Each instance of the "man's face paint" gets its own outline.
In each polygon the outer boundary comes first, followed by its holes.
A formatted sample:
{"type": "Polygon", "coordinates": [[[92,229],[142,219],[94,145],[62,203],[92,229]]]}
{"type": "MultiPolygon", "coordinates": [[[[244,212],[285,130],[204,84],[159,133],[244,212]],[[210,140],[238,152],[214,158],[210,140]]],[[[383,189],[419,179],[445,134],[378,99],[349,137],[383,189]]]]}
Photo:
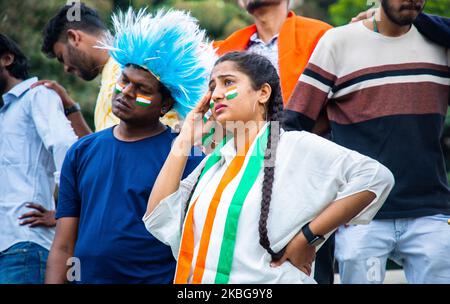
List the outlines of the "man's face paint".
{"type": "MultiPolygon", "coordinates": [[[[151,105],[152,101],[148,96],[137,94],[136,103],[138,105],[144,107],[151,105]]],[[[115,90],[116,94],[122,93],[125,88],[125,85],[119,82],[117,84],[116,82],[115,90]]]]}
{"type": "Polygon", "coordinates": [[[231,100],[237,97],[238,95],[237,86],[232,86],[228,88],[225,94],[225,96],[227,100],[231,100]]]}

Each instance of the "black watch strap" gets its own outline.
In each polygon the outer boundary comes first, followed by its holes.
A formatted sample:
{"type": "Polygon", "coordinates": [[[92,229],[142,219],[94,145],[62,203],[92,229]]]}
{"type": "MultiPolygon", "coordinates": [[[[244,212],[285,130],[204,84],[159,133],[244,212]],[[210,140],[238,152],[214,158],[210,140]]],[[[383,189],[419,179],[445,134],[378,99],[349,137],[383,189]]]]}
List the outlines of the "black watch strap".
{"type": "Polygon", "coordinates": [[[73,113],[81,111],[81,108],[79,104],[77,103],[75,103],[75,104],[68,108],[65,108],[64,111],[65,115],[67,116],[73,113]]]}
{"type": "Polygon", "coordinates": [[[302,231],[302,232],[310,245],[315,245],[319,242],[317,241],[323,241],[324,239],[324,237],[320,235],[314,235],[312,231],[311,231],[309,227],[309,223],[303,226],[302,231]]]}

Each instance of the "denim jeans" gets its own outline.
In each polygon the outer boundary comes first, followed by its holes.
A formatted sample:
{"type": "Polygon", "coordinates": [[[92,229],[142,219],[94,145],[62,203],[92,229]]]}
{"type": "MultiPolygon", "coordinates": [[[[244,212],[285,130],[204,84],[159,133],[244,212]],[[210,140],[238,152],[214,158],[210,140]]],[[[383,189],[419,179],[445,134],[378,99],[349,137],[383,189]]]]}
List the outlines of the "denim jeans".
{"type": "Polygon", "coordinates": [[[19,242],[4,251],[0,252],[0,284],[40,284],[44,283],[46,263],[48,256],[48,250],[33,242],[19,242]]]}
{"type": "Polygon", "coordinates": [[[335,256],[339,263],[339,272],[342,283],[383,283],[385,276],[387,258],[391,259],[403,267],[407,281],[414,284],[432,283],[437,284],[450,284],[450,226],[447,222],[450,216],[439,214],[426,217],[385,220],[374,220],[368,225],[359,225],[346,228],[340,227],[336,235],[336,241],[335,256]]]}

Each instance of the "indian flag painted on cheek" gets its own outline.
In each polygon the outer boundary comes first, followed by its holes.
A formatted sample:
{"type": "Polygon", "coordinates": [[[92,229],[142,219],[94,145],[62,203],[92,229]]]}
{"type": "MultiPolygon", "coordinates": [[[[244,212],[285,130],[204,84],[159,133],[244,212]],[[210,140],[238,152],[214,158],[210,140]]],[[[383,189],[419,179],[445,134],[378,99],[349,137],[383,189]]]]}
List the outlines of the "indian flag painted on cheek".
{"type": "Polygon", "coordinates": [[[237,86],[232,86],[228,88],[225,94],[226,99],[229,100],[236,98],[238,95],[237,86]]]}
{"type": "Polygon", "coordinates": [[[124,85],[120,83],[116,83],[115,88],[115,93],[118,94],[122,93],[125,87],[124,85]]]}
{"type": "MultiPolygon", "coordinates": [[[[150,98],[146,96],[142,95],[137,95],[136,102],[137,105],[145,107],[149,106],[152,102],[150,98]]],[[[118,94],[122,93],[125,87],[126,86],[120,83],[116,83],[115,89],[115,93],[118,94]]]]}
{"type": "Polygon", "coordinates": [[[146,107],[150,105],[151,105],[152,101],[149,97],[141,95],[137,95],[136,102],[137,105],[141,106],[146,107]]]}

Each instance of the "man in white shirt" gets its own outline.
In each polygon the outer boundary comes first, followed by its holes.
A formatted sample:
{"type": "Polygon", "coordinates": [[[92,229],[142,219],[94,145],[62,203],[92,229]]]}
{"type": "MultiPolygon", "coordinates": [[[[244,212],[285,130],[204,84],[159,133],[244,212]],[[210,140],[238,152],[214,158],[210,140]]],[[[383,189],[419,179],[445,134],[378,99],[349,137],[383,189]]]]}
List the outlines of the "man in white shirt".
{"type": "Polygon", "coordinates": [[[30,90],[31,85],[37,82],[37,78],[28,78],[28,61],[19,48],[10,38],[0,34],[0,92],[3,101],[0,107],[0,220],[2,231],[0,237],[0,283],[30,284],[35,283],[43,283],[47,255],[54,237],[54,213],[55,205],[53,197],[55,186],[59,179],[59,173],[67,150],[77,138],[64,113],[61,101],[56,93],[42,86],[30,90]]]}

